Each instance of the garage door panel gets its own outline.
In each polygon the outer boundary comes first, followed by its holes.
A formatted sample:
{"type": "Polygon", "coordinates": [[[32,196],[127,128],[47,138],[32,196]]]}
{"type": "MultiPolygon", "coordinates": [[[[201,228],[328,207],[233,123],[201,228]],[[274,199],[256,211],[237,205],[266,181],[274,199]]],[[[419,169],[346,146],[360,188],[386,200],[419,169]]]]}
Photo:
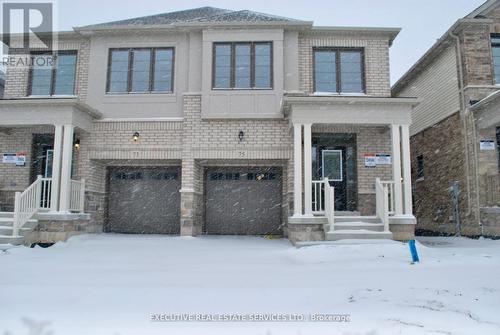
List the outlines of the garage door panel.
{"type": "Polygon", "coordinates": [[[110,169],[109,198],[109,210],[106,231],[122,233],[146,233],[169,234],[178,234],[180,230],[180,170],[176,168],[135,168],[126,167],[110,169]]]}
{"type": "Polygon", "coordinates": [[[281,172],[280,168],[212,168],[207,170],[206,177],[206,233],[213,234],[255,235],[272,233],[277,234],[281,233],[281,202],[282,195],[281,172]]]}

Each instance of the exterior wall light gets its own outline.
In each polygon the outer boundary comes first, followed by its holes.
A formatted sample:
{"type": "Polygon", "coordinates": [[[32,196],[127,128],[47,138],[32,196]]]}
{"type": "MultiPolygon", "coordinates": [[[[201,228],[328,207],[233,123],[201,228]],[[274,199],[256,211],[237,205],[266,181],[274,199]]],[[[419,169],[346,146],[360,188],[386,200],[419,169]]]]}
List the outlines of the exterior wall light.
{"type": "Polygon", "coordinates": [[[244,132],[242,131],[240,131],[238,135],[239,141],[242,142],[244,138],[244,132]]]}
{"type": "Polygon", "coordinates": [[[74,143],[74,148],[77,150],[81,149],[80,148],[80,139],[76,139],[74,143]]]}
{"type": "Polygon", "coordinates": [[[134,133],[132,138],[134,142],[137,142],[139,138],[140,135],[139,132],[136,132],[134,133]]]}

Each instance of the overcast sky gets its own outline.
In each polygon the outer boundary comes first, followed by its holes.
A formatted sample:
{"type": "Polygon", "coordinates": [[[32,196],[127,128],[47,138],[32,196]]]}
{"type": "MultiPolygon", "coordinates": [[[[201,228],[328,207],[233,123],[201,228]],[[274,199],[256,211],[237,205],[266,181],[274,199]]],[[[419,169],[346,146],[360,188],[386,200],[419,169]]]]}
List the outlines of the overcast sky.
{"type": "Polygon", "coordinates": [[[314,25],[349,26],[399,27],[403,30],[395,41],[391,51],[391,79],[393,83],[423,55],[428,48],[458,19],[463,17],[482,4],[486,0],[296,0],[283,1],[263,0],[177,0],[173,1],[159,0],[57,0],[59,30],[68,30],[73,27],[185,9],[204,6],[210,6],[237,10],[246,9],[300,19],[314,21],[314,25]]]}

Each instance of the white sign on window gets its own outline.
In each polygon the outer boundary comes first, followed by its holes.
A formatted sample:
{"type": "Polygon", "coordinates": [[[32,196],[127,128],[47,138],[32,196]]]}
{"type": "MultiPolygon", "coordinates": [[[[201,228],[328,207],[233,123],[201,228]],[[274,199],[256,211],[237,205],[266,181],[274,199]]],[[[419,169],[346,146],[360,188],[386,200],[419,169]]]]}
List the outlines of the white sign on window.
{"type": "Polygon", "coordinates": [[[376,164],[379,165],[390,165],[392,164],[391,155],[389,154],[377,154],[376,157],[376,164]]]}
{"type": "Polygon", "coordinates": [[[16,158],[16,154],[14,153],[5,153],[7,154],[3,154],[3,156],[2,163],[9,164],[16,164],[17,159],[16,158]]]}
{"type": "Polygon", "coordinates": [[[481,140],[480,143],[480,150],[483,151],[494,151],[495,149],[495,142],[496,141],[487,139],[485,140],[481,140]]]}
{"type": "Polygon", "coordinates": [[[374,154],[365,154],[365,167],[376,167],[377,163],[376,155],[374,154]]]}

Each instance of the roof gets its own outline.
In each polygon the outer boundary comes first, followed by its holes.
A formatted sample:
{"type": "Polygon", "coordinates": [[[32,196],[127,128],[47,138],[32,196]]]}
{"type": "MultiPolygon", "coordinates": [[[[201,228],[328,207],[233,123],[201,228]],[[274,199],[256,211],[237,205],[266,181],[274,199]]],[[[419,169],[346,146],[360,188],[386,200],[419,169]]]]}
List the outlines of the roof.
{"type": "Polygon", "coordinates": [[[498,0],[488,0],[465,17],[466,18],[481,18],[491,10],[495,8],[498,2],[498,0]]]}
{"type": "Polygon", "coordinates": [[[474,104],[470,107],[470,110],[479,110],[492,104],[498,103],[500,100],[500,90],[498,90],[490,94],[478,102],[474,104]]]}
{"type": "Polygon", "coordinates": [[[168,25],[192,23],[208,23],[261,22],[273,22],[277,23],[282,22],[305,22],[300,20],[246,10],[241,10],[237,11],[226,9],[211,7],[201,7],[197,8],[160,14],[104,23],[79,27],[83,29],[102,28],[111,28],[123,26],[147,26],[168,25]]]}
{"type": "Polygon", "coordinates": [[[453,33],[460,27],[466,24],[488,24],[492,21],[485,18],[483,15],[500,5],[500,0],[489,0],[469,14],[463,18],[456,21],[430,48],[392,87],[393,94],[397,94],[413,77],[425,69],[428,64],[433,58],[437,54],[449,45],[452,40],[450,36],[453,33]]]}

